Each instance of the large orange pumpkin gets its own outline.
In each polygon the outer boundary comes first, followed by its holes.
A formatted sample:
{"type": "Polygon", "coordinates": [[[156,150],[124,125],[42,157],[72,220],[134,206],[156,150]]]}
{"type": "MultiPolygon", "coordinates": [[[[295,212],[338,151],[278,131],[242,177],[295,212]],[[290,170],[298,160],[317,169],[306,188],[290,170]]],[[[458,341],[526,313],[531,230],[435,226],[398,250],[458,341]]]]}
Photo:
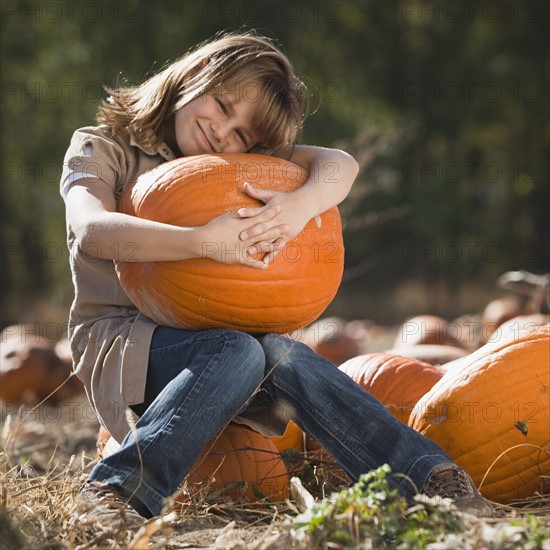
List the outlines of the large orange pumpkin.
{"type": "MultiPolygon", "coordinates": [[[[344,252],[340,218],[337,208],[333,208],[307,224],[303,231],[284,248],[265,271],[238,264],[223,264],[208,258],[216,244],[204,243],[204,257],[189,260],[166,262],[121,262],[117,264],[117,271],[123,287],[137,307],[150,318],[162,325],[195,329],[222,327],[260,333],[285,333],[306,326],[320,316],[335,296],[342,277],[344,252]]],[[[249,154],[226,154],[222,155],[204,155],[178,159],[164,164],[143,175],[126,189],[118,204],[119,211],[138,217],[180,226],[201,226],[218,216],[244,207],[259,206],[259,202],[247,196],[241,189],[245,181],[260,188],[290,192],[299,188],[307,180],[308,174],[303,168],[279,158],[249,154]]],[[[245,252],[232,250],[232,244],[227,251],[228,255],[245,252]]]]}
{"type": "Polygon", "coordinates": [[[444,372],[440,367],[411,358],[385,353],[372,353],[355,357],[340,365],[339,370],[345,373],[377,399],[397,418],[407,424],[411,412],[418,400],[442,378],[444,372]]]}
{"type": "Polygon", "coordinates": [[[412,427],[439,444],[454,460],[468,472],[487,498],[502,503],[509,503],[541,493],[550,493],[550,329],[546,327],[534,327],[487,344],[470,355],[456,361],[439,382],[422,398],[413,411],[409,423],[412,427]]]}

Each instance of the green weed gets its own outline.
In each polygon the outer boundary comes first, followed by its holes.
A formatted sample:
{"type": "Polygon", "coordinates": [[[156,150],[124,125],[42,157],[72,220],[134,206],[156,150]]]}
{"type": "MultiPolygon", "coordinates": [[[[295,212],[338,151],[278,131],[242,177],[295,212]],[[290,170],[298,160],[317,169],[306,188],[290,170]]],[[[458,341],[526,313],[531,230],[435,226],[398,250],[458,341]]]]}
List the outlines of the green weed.
{"type": "Polygon", "coordinates": [[[296,518],[294,526],[298,532],[307,533],[315,548],[324,548],[385,549],[398,550],[426,548],[428,544],[439,541],[449,534],[462,531],[464,527],[459,517],[449,511],[422,503],[409,509],[406,500],[399,495],[398,490],[390,487],[387,477],[391,472],[390,467],[385,465],[361,476],[358,482],[336,494],[332,498],[322,500],[305,513],[296,518]]]}

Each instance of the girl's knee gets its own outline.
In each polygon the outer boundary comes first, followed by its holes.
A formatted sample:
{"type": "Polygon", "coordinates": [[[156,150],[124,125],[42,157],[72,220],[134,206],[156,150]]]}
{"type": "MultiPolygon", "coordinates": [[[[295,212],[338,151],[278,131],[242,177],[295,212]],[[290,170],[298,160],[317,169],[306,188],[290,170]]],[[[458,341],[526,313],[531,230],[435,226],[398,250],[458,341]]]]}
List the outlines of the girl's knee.
{"type": "Polygon", "coordinates": [[[259,356],[263,355],[262,348],[257,339],[247,333],[236,330],[228,330],[223,330],[223,335],[226,340],[226,342],[240,352],[246,354],[253,356],[259,356]]]}
{"type": "Polygon", "coordinates": [[[289,367],[300,365],[305,355],[313,353],[306,345],[298,341],[292,339],[288,337],[277,334],[268,334],[258,339],[261,345],[268,365],[282,365],[289,367]]]}
{"type": "Polygon", "coordinates": [[[234,330],[225,330],[224,333],[226,352],[232,354],[235,363],[238,363],[240,374],[249,377],[251,381],[254,381],[259,384],[263,378],[265,369],[265,356],[264,351],[258,340],[246,333],[234,330]]]}

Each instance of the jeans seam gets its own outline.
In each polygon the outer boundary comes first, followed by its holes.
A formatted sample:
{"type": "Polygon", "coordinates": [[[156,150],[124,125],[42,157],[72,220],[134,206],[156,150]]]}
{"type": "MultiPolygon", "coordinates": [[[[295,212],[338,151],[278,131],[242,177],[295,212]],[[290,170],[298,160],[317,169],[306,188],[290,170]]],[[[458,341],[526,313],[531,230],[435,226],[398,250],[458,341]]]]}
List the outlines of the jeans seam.
{"type": "MultiPolygon", "coordinates": [[[[196,344],[196,339],[191,339],[179,342],[163,345],[156,348],[151,348],[149,353],[152,355],[157,355],[162,354],[166,351],[169,351],[171,355],[175,349],[180,347],[185,348],[196,344]]],[[[202,335],[202,341],[205,342],[215,341],[223,337],[225,342],[226,337],[225,335],[218,333],[214,334],[202,335]]]]}
{"type": "MultiPolygon", "coordinates": [[[[417,458],[409,468],[406,473],[411,479],[414,475],[414,472],[417,467],[421,471],[424,464],[419,464],[425,461],[429,462],[432,457],[437,459],[437,464],[433,464],[428,471],[424,479],[424,484],[430,472],[436,465],[443,463],[441,462],[442,455],[430,454],[426,454],[417,458]]],[[[419,491],[421,491],[423,487],[418,487],[419,491]]]]}

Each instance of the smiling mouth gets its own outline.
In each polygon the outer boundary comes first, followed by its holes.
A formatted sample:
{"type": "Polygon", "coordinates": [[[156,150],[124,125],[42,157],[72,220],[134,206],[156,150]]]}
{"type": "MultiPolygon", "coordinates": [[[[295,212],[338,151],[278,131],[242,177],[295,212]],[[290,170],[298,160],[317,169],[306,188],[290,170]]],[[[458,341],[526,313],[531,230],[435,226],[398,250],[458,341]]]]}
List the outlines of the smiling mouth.
{"type": "Polygon", "coordinates": [[[203,130],[199,123],[197,121],[198,130],[199,128],[199,133],[204,143],[210,150],[210,152],[217,152],[203,130]]]}

